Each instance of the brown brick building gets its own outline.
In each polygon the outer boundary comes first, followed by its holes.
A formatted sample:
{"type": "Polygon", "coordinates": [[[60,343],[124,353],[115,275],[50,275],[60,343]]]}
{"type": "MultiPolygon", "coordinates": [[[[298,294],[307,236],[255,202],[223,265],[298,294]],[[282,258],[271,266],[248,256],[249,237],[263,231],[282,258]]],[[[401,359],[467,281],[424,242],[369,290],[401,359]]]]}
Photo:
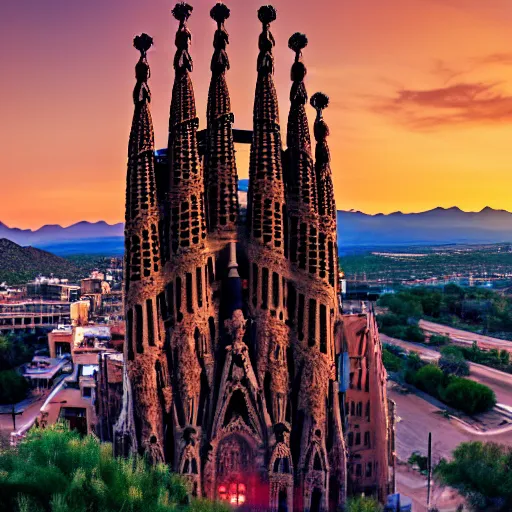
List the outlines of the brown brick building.
{"type": "Polygon", "coordinates": [[[277,17],[272,6],[263,6],[257,13],[262,26],[259,42],[246,218],[239,216],[233,122],[227,79],[229,60],[226,50],[229,40],[224,24],[230,9],[219,3],[210,12],[216,23],[207,112],[204,151],[200,151],[187,22],[193,8],[181,2],[172,11],[179,24],[176,39],[175,72],[169,123],[168,166],[155,168],[154,139],[150,111],[149,66],[145,56],[153,41],[145,33],[133,42],[142,55],[136,67],[135,108],[129,145],[126,202],[125,310],[126,322],[124,401],[115,436],[118,453],[145,452],[153,462],[165,461],[188,480],[192,494],[261,510],[286,511],[297,510],[320,511],[335,510],[344,502],[348,489],[361,488],[382,498],[388,490],[390,429],[378,334],[371,315],[365,316],[371,339],[362,349],[342,314],[339,297],[336,214],[327,138],[330,133],[322,114],[329,101],[323,93],[314,94],[310,101],[318,114],[313,128],[316,145],[313,152],[306,112],[305,65],[301,57],[308,40],[303,34],[293,34],[288,43],[293,52],[286,150],[282,146],[280,118],[274,81],[273,36],[269,26],[277,17]],[[365,454],[358,485],[347,483],[353,462],[347,441],[359,429],[370,434],[371,453],[365,454]],[[347,389],[340,382],[352,364],[353,352],[366,361],[365,384],[347,389]],[[345,404],[364,402],[358,427],[346,413],[345,404]],[[368,421],[363,417],[368,403],[371,411],[368,421]]]}

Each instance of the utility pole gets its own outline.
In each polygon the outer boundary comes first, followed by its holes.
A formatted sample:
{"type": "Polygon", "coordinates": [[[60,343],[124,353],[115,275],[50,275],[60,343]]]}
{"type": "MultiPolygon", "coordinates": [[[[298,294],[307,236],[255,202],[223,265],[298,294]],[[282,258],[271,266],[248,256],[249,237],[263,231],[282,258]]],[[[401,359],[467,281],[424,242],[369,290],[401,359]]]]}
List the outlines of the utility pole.
{"type": "Polygon", "coordinates": [[[428,475],[427,490],[427,510],[430,504],[431,481],[432,471],[432,466],[431,462],[432,456],[431,450],[432,440],[432,436],[431,432],[429,432],[428,441],[428,445],[427,468],[428,475]]]}
{"type": "Polygon", "coordinates": [[[16,412],[14,404],[13,404],[10,412],[6,412],[0,413],[1,414],[3,415],[10,414],[12,418],[13,424],[13,430],[16,430],[16,416],[18,415],[22,415],[23,413],[23,411],[19,412],[16,412]]]}

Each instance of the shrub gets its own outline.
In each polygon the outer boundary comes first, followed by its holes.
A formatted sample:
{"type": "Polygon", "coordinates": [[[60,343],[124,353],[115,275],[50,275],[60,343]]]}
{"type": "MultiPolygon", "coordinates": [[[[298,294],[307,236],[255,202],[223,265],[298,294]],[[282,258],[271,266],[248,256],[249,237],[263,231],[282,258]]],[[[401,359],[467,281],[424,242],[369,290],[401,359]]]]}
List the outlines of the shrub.
{"type": "Polygon", "coordinates": [[[512,470],[512,449],[495,443],[467,442],[459,445],[453,453],[453,459],[449,462],[443,461],[436,467],[435,476],[441,483],[455,488],[466,497],[474,510],[490,512],[507,512],[512,510],[512,470]]]}
{"type": "Polygon", "coordinates": [[[447,336],[434,334],[430,337],[429,341],[429,345],[436,346],[443,346],[449,344],[450,340],[451,339],[447,336]]]}
{"type": "Polygon", "coordinates": [[[420,389],[435,397],[439,397],[439,391],[445,377],[442,370],[437,366],[433,364],[428,364],[417,371],[414,379],[415,381],[415,385],[420,389]]]}
{"type": "Polygon", "coordinates": [[[441,353],[442,355],[439,362],[440,367],[445,373],[458,376],[466,376],[470,374],[469,365],[465,359],[463,352],[460,348],[452,345],[441,348],[441,353]]]}
{"type": "Polygon", "coordinates": [[[378,512],[382,511],[382,507],[377,500],[367,497],[362,496],[360,497],[355,497],[347,499],[346,509],[345,507],[346,512],[378,512]]]}
{"type": "Polygon", "coordinates": [[[399,372],[402,368],[403,360],[395,355],[385,348],[382,351],[382,358],[384,366],[388,372],[399,372]]]}
{"type": "MultiPolygon", "coordinates": [[[[141,457],[122,459],[113,457],[111,445],[103,444],[91,436],[80,438],[79,434],[70,430],[61,423],[42,430],[36,429],[30,431],[25,441],[20,444],[17,450],[11,449],[0,453],[0,510],[20,511],[83,512],[172,512],[179,510],[181,505],[186,503],[186,488],[181,478],[171,473],[165,464],[151,466],[141,457]]],[[[209,508],[200,502],[195,510],[228,510],[220,506],[209,508]]]]}
{"type": "Polygon", "coordinates": [[[405,335],[407,340],[413,342],[420,343],[424,343],[425,339],[425,336],[421,328],[417,325],[412,324],[414,325],[408,325],[406,329],[405,335]]]}
{"type": "Polygon", "coordinates": [[[496,397],[494,392],[486,386],[468,379],[453,377],[441,394],[441,399],[451,406],[471,415],[488,411],[496,405],[496,397]]]}

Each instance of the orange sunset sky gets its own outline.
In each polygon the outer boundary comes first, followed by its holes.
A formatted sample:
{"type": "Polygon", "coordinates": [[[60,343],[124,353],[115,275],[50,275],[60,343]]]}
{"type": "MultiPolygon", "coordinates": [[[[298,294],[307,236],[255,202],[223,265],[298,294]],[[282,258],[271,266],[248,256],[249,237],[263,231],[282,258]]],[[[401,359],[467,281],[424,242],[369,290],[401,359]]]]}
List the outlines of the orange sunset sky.
{"type": "MultiPolygon", "coordinates": [[[[282,126],[286,126],[292,54],[286,40],[295,31],[305,32],[310,40],[303,57],[308,69],[306,86],[310,95],[320,89],[331,97],[331,105],[324,115],[331,128],[330,146],[338,209],[355,209],[370,213],[400,211],[409,212],[456,205],[465,210],[479,210],[486,206],[512,210],[512,6],[511,0],[274,0],[278,17],[271,27],[276,40],[276,84],[279,95],[282,126]]],[[[80,220],[118,222],[123,220],[127,144],[133,108],[131,97],[138,54],[131,44],[134,35],[146,31],[156,42],[148,57],[151,67],[152,109],[157,147],[165,147],[173,73],[174,33],[178,24],[169,13],[175,2],[168,0],[5,0],[0,5],[0,38],[2,63],[0,140],[1,172],[0,220],[11,227],[36,228],[48,223],[67,225],[80,220]]],[[[236,127],[250,130],[256,70],[257,40],[261,27],[256,15],[261,0],[226,0],[232,14],[226,25],[231,37],[229,82],[236,127]]],[[[198,110],[204,126],[214,23],[208,16],[214,0],[191,0],[194,11],[189,23],[193,36],[191,53],[195,64],[193,75],[198,110]]],[[[238,148],[239,177],[248,177],[248,148],[238,148]]]]}

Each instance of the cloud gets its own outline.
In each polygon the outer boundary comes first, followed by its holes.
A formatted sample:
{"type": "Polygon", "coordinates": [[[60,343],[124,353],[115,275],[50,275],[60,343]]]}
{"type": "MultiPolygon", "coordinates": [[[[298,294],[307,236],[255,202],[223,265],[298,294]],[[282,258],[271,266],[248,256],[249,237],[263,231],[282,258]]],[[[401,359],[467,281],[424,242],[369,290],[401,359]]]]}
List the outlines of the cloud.
{"type": "Polygon", "coordinates": [[[499,92],[497,83],[485,83],[481,82],[471,83],[460,82],[455,84],[443,87],[423,90],[416,90],[403,88],[396,91],[395,97],[381,98],[376,98],[374,104],[370,107],[372,111],[390,118],[412,130],[421,131],[433,130],[456,125],[512,123],[512,96],[503,94],[499,92]]]}
{"type": "Polygon", "coordinates": [[[472,59],[473,62],[478,65],[503,65],[508,66],[512,65],[512,53],[496,53],[485,56],[472,59]]]}

